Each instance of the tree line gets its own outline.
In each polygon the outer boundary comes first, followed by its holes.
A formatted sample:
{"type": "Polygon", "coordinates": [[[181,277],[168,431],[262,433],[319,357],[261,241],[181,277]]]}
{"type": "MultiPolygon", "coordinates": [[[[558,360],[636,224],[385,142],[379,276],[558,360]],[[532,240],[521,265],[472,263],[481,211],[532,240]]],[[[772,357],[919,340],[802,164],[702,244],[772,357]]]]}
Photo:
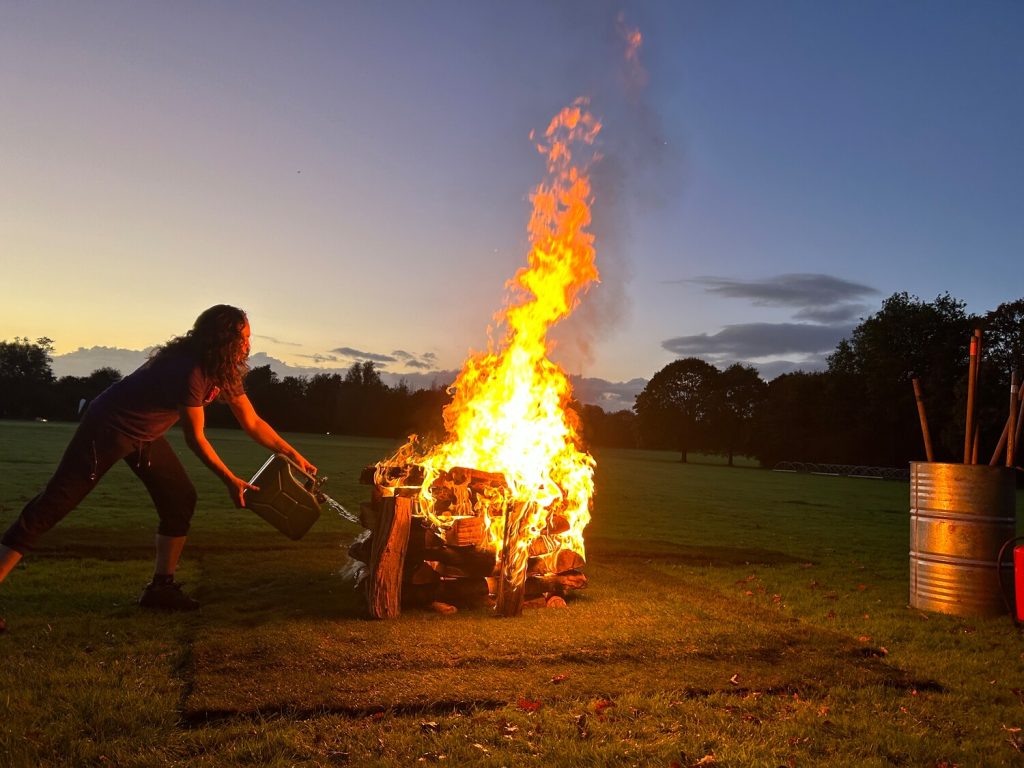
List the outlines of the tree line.
{"type": "MultiPolygon", "coordinates": [[[[1010,371],[1021,365],[1024,346],[1024,299],[1006,303],[983,315],[967,315],[964,302],[944,294],[929,302],[902,292],[885,299],[879,311],[865,319],[832,351],[824,371],[787,373],[766,383],[751,365],[734,364],[722,370],[696,357],[674,360],[652,376],[632,409],[609,413],[595,405],[572,403],[583,441],[590,446],[679,450],[681,461],[697,453],[753,457],[766,466],[791,461],[897,467],[925,457],[911,379],[921,381],[937,461],[960,461],[963,452],[970,335],[975,327],[984,329],[984,344],[975,400],[981,461],[985,463],[1000,434],[1008,412],[1010,371]]],[[[245,388],[258,411],[280,430],[400,438],[410,434],[442,434],[441,410],[451,399],[445,388],[412,390],[404,384],[388,387],[371,361],[356,363],[344,374],[320,374],[310,377],[278,376],[266,365],[250,370],[245,388]]],[[[78,419],[82,406],[121,376],[117,370],[102,367],[86,377],[55,377],[50,366],[52,340],[18,338],[0,343],[0,418],[78,419]]],[[[206,420],[213,426],[235,425],[225,406],[211,406],[206,420]]]]}
{"type": "Polygon", "coordinates": [[[1011,370],[1020,369],[1024,347],[1024,300],[1005,303],[984,315],[967,315],[964,302],[945,294],[928,303],[901,291],[884,300],[880,310],[862,321],[828,358],[826,371],[787,373],[765,383],[750,366],[733,365],[722,372],[697,357],[674,361],[653,376],[635,405],[641,444],[680,450],[684,462],[689,451],[750,455],[769,467],[782,460],[904,468],[911,460],[924,460],[925,453],[912,379],[919,379],[937,461],[963,461],[968,380],[969,339],[977,327],[984,332],[976,395],[979,462],[987,464],[1009,414],[1011,370]]]}

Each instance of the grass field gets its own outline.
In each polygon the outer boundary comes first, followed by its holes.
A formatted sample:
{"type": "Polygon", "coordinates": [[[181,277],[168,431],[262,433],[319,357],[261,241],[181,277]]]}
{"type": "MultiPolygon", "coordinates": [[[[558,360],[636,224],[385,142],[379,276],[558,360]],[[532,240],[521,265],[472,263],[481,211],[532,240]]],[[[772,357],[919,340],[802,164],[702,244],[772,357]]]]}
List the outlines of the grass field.
{"type": "MultiPolygon", "coordinates": [[[[232,509],[222,486],[173,436],[200,493],[200,504],[179,576],[204,604],[198,614],[170,616],[141,612],[134,603],[150,574],[155,515],[143,488],[122,465],[0,586],[0,610],[10,628],[0,639],[0,766],[74,765],[575,766],[1011,766],[1024,764],[1024,637],[1008,618],[967,620],[908,608],[908,485],[900,482],[794,475],[678,462],[677,453],[600,451],[594,519],[588,530],[588,589],[575,593],[566,609],[534,609],[515,619],[497,619],[481,608],[448,616],[408,610],[398,621],[370,622],[340,574],[356,526],[326,513],[302,542],[290,542],[249,512],[232,509]]],[[[71,424],[0,422],[0,526],[5,528],[47,478],[71,433],[71,424]]],[[[368,494],[357,473],[394,447],[386,441],[296,434],[289,439],[330,478],[324,490],[353,510],[368,494]]],[[[236,431],[213,431],[213,442],[238,475],[253,473],[266,454],[236,431]]]]}

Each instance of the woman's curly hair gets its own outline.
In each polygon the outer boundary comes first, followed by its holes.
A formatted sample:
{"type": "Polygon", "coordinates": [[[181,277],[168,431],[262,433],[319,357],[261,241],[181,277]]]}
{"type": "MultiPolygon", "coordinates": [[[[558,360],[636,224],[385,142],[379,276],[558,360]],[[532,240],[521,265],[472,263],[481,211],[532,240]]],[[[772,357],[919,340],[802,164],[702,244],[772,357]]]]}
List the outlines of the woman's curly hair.
{"type": "Polygon", "coordinates": [[[204,373],[220,388],[230,394],[240,394],[243,390],[243,380],[248,371],[246,341],[242,333],[247,321],[246,313],[241,309],[227,305],[215,305],[201,313],[190,330],[181,336],[174,337],[151,354],[149,359],[156,359],[168,354],[187,352],[196,356],[204,373]]]}

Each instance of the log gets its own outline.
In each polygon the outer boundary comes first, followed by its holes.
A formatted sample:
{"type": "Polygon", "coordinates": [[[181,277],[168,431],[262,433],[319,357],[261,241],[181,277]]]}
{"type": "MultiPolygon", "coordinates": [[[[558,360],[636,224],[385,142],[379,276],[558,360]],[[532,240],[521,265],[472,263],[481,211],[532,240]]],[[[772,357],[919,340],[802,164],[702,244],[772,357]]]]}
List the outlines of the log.
{"type": "Polygon", "coordinates": [[[445,543],[451,546],[477,546],[484,543],[486,533],[482,517],[459,517],[454,519],[452,524],[445,533],[445,543]]]}
{"type": "Polygon", "coordinates": [[[525,594],[525,583],[529,557],[528,550],[529,544],[525,536],[528,522],[536,505],[532,502],[516,502],[509,505],[506,512],[502,551],[502,560],[498,580],[497,597],[495,609],[499,616],[512,617],[521,615],[525,594]]]}
{"type": "Polygon", "coordinates": [[[456,485],[467,485],[483,487],[508,487],[503,473],[493,473],[466,467],[454,467],[440,473],[434,483],[450,482],[456,485]]]}
{"type": "Polygon", "coordinates": [[[585,560],[579,553],[567,548],[562,548],[556,552],[530,557],[528,565],[528,574],[556,574],[579,569],[585,565],[585,560]]]}
{"type": "Polygon", "coordinates": [[[544,595],[558,595],[564,597],[570,590],[586,588],[587,582],[586,576],[578,571],[571,571],[565,574],[545,575],[532,575],[527,578],[526,585],[526,599],[544,595]]]}
{"type": "Polygon", "coordinates": [[[401,593],[406,551],[409,541],[412,507],[412,499],[398,497],[384,500],[380,512],[379,524],[372,538],[373,542],[368,583],[368,604],[371,617],[385,619],[399,616],[401,609],[401,593]]]}
{"type": "Polygon", "coordinates": [[[422,466],[405,464],[406,465],[393,465],[382,467],[375,465],[364,467],[360,474],[359,483],[366,485],[376,485],[376,477],[379,469],[387,486],[421,486],[424,478],[424,471],[422,466]]]}
{"type": "Polygon", "coordinates": [[[360,523],[364,528],[373,530],[378,527],[380,515],[379,508],[382,502],[377,503],[367,502],[360,503],[360,513],[359,517],[360,523]]]}
{"type": "Polygon", "coordinates": [[[443,575],[449,576],[458,573],[480,577],[490,576],[494,571],[496,563],[496,553],[490,550],[473,547],[455,547],[445,546],[435,550],[428,550],[426,556],[429,560],[440,563],[444,567],[441,571],[443,575]]]}

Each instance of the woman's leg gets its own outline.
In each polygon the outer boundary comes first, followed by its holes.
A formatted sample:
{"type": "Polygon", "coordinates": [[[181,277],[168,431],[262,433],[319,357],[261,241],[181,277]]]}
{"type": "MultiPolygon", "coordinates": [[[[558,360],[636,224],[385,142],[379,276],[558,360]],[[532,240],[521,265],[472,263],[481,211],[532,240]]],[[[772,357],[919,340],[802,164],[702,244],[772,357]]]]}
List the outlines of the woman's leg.
{"type": "MultiPolygon", "coordinates": [[[[8,529],[0,542],[4,548],[14,551],[19,557],[34,548],[38,539],[57,524],[87,496],[113,464],[132,451],[132,440],[103,425],[86,421],[79,425],[53,475],[41,491],[25,505],[20,515],[8,529]]],[[[9,564],[8,571],[18,561],[7,555],[5,562],[9,564]]]]}
{"type": "Polygon", "coordinates": [[[182,593],[173,578],[184,546],[197,500],[196,491],[173,449],[164,438],[158,438],[136,455],[125,457],[128,464],[145,485],[155,505],[160,521],[156,538],[156,555],[153,579],[144,592],[139,604],[147,607],[171,610],[192,610],[199,607],[198,602],[182,593]]]}
{"type": "MultiPolygon", "coordinates": [[[[54,474],[40,492],[26,504],[19,516],[5,533],[0,544],[0,583],[4,580],[22,558],[23,554],[31,550],[39,538],[53,527],[82,501],[114,463],[131,451],[131,441],[113,430],[85,420],[79,425],[54,474]]],[[[0,616],[0,632],[6,629],[5,620],[0,616]]]]}

